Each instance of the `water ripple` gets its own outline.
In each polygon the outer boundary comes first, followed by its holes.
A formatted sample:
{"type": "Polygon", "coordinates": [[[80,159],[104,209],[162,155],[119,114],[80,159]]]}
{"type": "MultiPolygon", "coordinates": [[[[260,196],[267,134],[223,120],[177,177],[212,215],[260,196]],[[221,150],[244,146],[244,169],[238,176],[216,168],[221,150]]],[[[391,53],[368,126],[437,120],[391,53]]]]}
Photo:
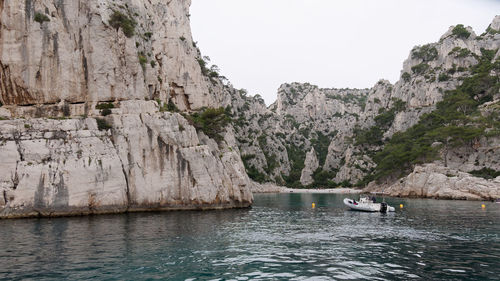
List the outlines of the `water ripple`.
{"type": "Polygon", "coordinates": [[[44,280],[67,279],[132,280],[348,280],[457,280],[494,280],[500,273],[498,266],[500,259],[500,204],[488,204],[486,210],[477,207],[477,202],[397,199],[388,199],[389,203],[398,206],[401,202],[407,207],[392,214],[359,213],[346,210],[342,203],[343,196],[313,194],[256,195],[256,203],[252,209],[205,212],[187,212],[132,214],[80,218],[34,219],[0,222],[0,280],[44,280]],[[317,203],[315,211],[310,208],[312,202],[317,203]]]}

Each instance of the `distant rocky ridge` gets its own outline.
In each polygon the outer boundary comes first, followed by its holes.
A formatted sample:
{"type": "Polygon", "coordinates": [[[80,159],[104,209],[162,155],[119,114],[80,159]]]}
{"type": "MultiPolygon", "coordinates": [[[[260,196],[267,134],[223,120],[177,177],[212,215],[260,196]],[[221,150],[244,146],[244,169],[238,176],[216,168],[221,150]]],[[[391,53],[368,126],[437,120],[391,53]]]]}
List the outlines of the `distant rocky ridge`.
{"type": "MultiPolygon", "coordinates": [[[[233,97],[233,109],[236,115],[235,132],[246,168],[251,178],[261,182],[272,181],[292,187],[365,186],[377,177],[379,184],[370,184],[371,190],[396,182],[400,176],[404,176],[412,171],[411,167],[426,162],[436,162],[424,170],[428,172],[435,166],[436,173],[449,169],[481,175],[497,174],[500,169],[499,133],[500,129],[500,82],[500,16],[496,16],[484,34],[477,36],[470,27],[452,26],[441,38],[439,42],[415,47],[403,65],[400,80],[393,85],[389,81],[381,80],[372,89],[320,89],[314,85],[297,83],[283,84],[278,91],[278,100],[266,109],[262,99],[249,97],[243,92],[233,97]],[[435,121],[434,116],[428,117],[437,107],[449,120],[433,130],[435,142],[422,145],[422,152],[401,153],[401,158],[410,157],[408,162],[394,162],[395,168],[381,167],[381,158],[386,157],[385,166],[396,153],[387,150],[399,145],[393,135],[414,128],[407,135],[427,125],[418,125],[422,116],[435,121]],[[462,130],[464,137],[452,135],[451,129],[462,130]],[[462,117],[449,117],[463,111],[462,117]],[[457,98],[463,98],[463,105],[456,102],[457,98]],[[482,129],[472,132],[474,127],[482,129]]],[[[493,198],[499,194],[479,191],[475,196],[455,196],[459,198],[493,198]]],[[[472,195],[476,183],[482,179],[472,176],[468,182],[468,192],[472,195]]],[[[423,197],[435,197],[436,193],[414,192],[423,197]]],[[[404,188],[398,185],[390,193],[400,195],[409,193],[395,191],[404,188]]],[[[489,180],[491,187],[498,184],[498,180],[489,180]]],[[[407,152],[415,148],[406,147],[407,152]]]]}

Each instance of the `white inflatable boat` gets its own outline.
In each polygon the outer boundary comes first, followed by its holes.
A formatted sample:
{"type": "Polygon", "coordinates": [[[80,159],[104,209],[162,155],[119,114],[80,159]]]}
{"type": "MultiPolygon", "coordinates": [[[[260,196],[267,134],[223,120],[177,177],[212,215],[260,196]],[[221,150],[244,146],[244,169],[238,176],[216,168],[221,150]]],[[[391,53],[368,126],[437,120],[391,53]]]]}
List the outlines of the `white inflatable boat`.
{"type": "Polygon", "coordinates": [[[374,203],[370,198],[366,197],[361,197],[359,201],[353,200],[355,199],[345,198],[344,201],[343,201],[345,205],[349,207],[353,210],[369,212],[380,212],[384,213],[389,212],[394,212],[395,208],[390,206],[386,203],[385,202],[379,203],[374,203]]]}

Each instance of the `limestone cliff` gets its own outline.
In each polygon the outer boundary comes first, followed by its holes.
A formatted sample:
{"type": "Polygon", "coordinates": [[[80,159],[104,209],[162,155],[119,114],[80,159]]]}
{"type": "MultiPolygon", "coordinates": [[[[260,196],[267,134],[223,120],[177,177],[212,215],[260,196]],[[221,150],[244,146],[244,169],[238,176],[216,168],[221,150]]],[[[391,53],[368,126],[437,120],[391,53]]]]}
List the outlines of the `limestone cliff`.
{"type": "Polygon", "coordinates": [[[230,127],[216,142],[200,131],[188,113],[206,107],[218,108],[230,103],[229,90],[213,75],[209,76],[200,53],[192,39],[189,23],[189,1],[83,0],[48,0],[32,1],[0,0],[0,144],[0,217],[50,216],[150,210],[192,209],[246,207],[252,203],[251,183],[246,174],[237,149],[231,147],[234,137],[230,127]],[[168,111],[185,111],[181,114],[168,111]]]}
{"type": "Polygon", "coordinates": [[[155,102],[145,102],[144,106],[151,110],[137,112],[136,103],[127,102],[122,105],[122,113],[107,116],[113,129],[99,130],[96,119],[90,118],[59,120],[41,118],[28,121],[20,119],[0,122],[1,135],[0,154],[4,158],[1,164],[0,185],[2,192],[0,202],[0,217],[33,216],[48,216],[150,210],[191,209],[241,207],[248,206],[252,197],[247,187],[248,181],[238,153],[210,148],[207,137],[198,134],[180,114],[158,113],[155,102]]]}
{"type": "Polygon", "coordinates": [[[320,89],[316,86],[308,84],[291,83],[282,85],[278,91],[278,100],[267,109],[260,97],[252,98],[241,92],[232,95],[235,118],[234,126],[240,150],[250,176],[258,180],[269,180],[296,186],[301,185],[300,180],[307,152],[313,147],[318,157],[318,163],[321,170],[327,163],[328,147],[337,136],[350,132],[359,119],[364,109],[369,90],[343,89],[320,89]]]}
{"type": "Polygon", "coordinates": [[[58,0],[23,1],[4,0],[0,6],[1,21],[0,32],[0,56],[1,60],[0,83],[2,103],[7,106],[52,105],[63,103],[74,105],[84,104],[73,115],[83,114],[97,102],[106,101],[157,99],[164,101],[171,99],[181,109],[198,109],[205,106],[215,106],[220,104],[220,98],[216,92],[210,94],[211,82],[202,73],[198,60],[202,57],[192,40],[189,19],[190,1],[149,1],[119,0],[113,1],[91,0],[64,1],[58,0]]]}
{"type": "Polygon", "coordinates": [[[500,74],[500,16],[496,16],[486,32],[478,37],[471,28],[460,25],[450,27],[438,42],[415,47],[403,65],[400,80],[393,84],[383,79],[370,89],[320,89],[314,85],[294,83],[282,85],[278,91],[277,101],[266,109],[259,97],[252,99],[244,94],[233,96],[233,106],[239,121],[235,124],[236,134],[247,170],[252,178],[259,181],[273,181],[291,186],[308,185],[318,187],[343,185],[348,186],[355,185],[364,186],[376,176],[387,184],[393,183],[401,176],[390,169],[391,173],[381,170],[381,157],[387,155],[387,147],[396,148],[394,134],[406,132],[427,126],[435,131],[423,142],[421,151],[410,152],[408,166],[393,162],[405,173],[410,173],[410,167],[423,163],[436,161],[436,168],[441,165],[464,172],[470,172],[486,169],[490,172],[500,170],[499,132],[500,74]],[[302,173],[307,165],[306,154],[313,147],[318,156],[319,168],[313,174],[312,182],[300,181],[302,173]],[[442,128],[431,124],[422,124],[423,120],[429,122],[442,122],[442,128]],[[437,155],[426,158],[425,150],[430,155],[438,150],[437,155]],[[439,121],[439,114],[443,114],[445,118],[439,121]],[[452,130],[464,132],[453,135],[452,130]],[[427,143],[431,139],[435,139],[434,143],[427,143]]]}
{"type": "Polygon", "coordinates": [[[314,181],[312,176],[313,176],[314,171],[319,167],[319,163],[316,155],[316,151],[312,147],[311,151],[306,154],[305,162],[304,164],[304,168],[301,173],[300,183],[305,186],[312,184],[314,181]]]}
{"type": "Polygon", "coordinates": [[[414,171],[406,177],[392,184],[380,186],[372,184],[365,189],[368,191],[382,192],[387,195],[396,196],[444,199],[467,200],[494,200],[500,197],[500,177],[489,180],[477,177],[467,173],[447,167],[434,164],[425,164],[427,165],[415,167],[414,171]]]}

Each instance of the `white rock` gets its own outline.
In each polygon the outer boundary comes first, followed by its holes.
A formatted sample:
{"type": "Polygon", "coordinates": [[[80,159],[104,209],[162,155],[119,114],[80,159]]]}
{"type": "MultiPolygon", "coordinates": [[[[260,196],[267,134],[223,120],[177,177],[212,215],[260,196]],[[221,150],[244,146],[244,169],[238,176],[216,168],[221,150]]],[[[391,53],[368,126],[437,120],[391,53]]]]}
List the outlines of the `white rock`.
{"type": "Polygon", "coordinates": [[[250,205],[253,200],[249,187],[250,183],[237,152],[221,153],[199,143],[195,129],[179,114],[158,113],[154,114],[108,116],[107,120],[116,124],[112,131],[89,130],[84,127],[92,119],[64,120],[59,121],[38,119],[32,121],[14,120],[0,121],[0,154],[4,160],[0,163],[0,217],[47,216],[67,215],[145,210],[214,208],[243,207],[250,205]],[[45,133],[36,137],[30,133],[33,127],[45,133]],[[13,133],[5,133],[14,128],[19,128],[13,133]],[[18,140],[26,135],[31,136],[26,140],[18,140]],[[30,129],[25,127],[20,124],[30,124],[30,129]]]}
{"type": "MultiPolygon", "coordinates": [[[[197,59],[199,55],[192,38],[189,20],[189,8],[191,1],[176,0],[167,2],[160,0],[144,1],[126,0],[106,1],[96,0],[64,2],[53,0],[29,1],[5,0],[0,7],[0,33],[2,37],[0,41],[0,61],[3,71],[0,76],[3,103],[7,105],[48,104],[58,104],[61,100],[71,103],[126,100],[160,99],[165,101],[171,98],[180,109],[197,109],[207,106],[217,106],[222,98],[218,96],[218,91],[208,94],[212,86],[208,78],[203,76],[197,59]],[[109,26],[109,20],[114,9],[132,17],[137,23],[134,36],[127,38],[122,31],[109,26]],[[34,20],[36,12],[48,17],[49,21],[41,23],[34,20]],[[138,52],[142,54],[146,61],[142,66],[139,60],[138,52]]],[[[85,114],[73,108],[73,115],[85,114]]]]}
{"type": "Polygon", "coordinates": [[[481,178],[475,177],[469,174],[434,164],[428,164],[421,166],[417,166],[412,173],[405,178],[388,187],[370,185],[366,191],[382,191],[391,196],[414,197],[422,197],[444,199],[486,200],[491,200],[500,198],[500,182],[498,178],[494,180],[488,180],[481,178]]]}
{"type": "Polygon", "coordinates": [[[313,174],[319,166],[319,162],[317,156],[316,157],[316,152],[313,147],[306,155],[305,164],[304,162],[305,166],[302,171],[300,181],[302,185],[306,186],[312,184],[314,181],[312,177],[313,174]]]}

